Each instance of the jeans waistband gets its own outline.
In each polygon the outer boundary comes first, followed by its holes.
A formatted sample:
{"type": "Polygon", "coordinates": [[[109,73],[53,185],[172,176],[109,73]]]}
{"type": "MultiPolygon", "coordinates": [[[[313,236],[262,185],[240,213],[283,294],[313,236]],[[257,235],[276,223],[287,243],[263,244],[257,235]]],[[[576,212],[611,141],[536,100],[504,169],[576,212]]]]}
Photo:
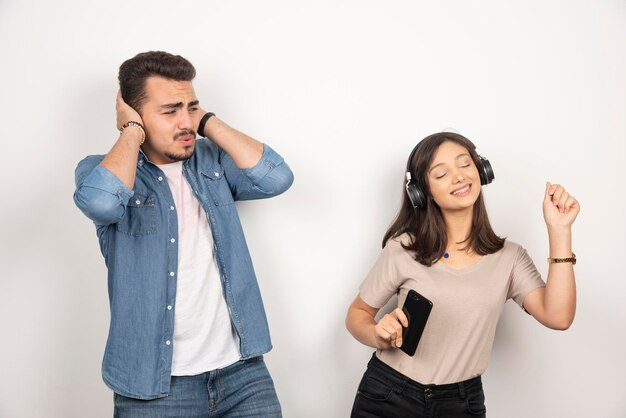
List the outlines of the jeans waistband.
{"type": "Polygon", "coordinates": [[[437,384],[424,384],[411,379],[380,360],[375,352],[368,364],[368,368],[376,369],[379,373],[384,374],[388,379],[411,386],[416,389],[429,393],[435,394],[452,390],[457,391],[461,398],[465,398],[466,391],[471,388],[476,387],[480,388],[482,391],[482,385],[481,376],[477,376],[463,381],[452,383],[436,385],[437,384]]]}

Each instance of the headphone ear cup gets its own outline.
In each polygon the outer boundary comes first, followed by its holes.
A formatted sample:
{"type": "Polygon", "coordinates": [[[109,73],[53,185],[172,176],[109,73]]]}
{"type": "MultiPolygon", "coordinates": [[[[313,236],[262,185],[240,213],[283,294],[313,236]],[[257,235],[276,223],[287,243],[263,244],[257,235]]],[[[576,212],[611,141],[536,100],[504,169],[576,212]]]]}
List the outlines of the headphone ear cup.
{"type": "Polygon", "coordinates": [[[414,208],[419,209],[424,207],[426,203],[426,198],[423,192],[412,182],[406,185],[406,191],[410,201],[414,208]]]}
{"type": "Polygon", "coordinates": [[[486,185],[491,183],[495,178],[494,172],[492,167],[490,163],[487,159],[481,158],[482,168],[479,172],[480,179],[481,181],[481,185],[486,185]]]}

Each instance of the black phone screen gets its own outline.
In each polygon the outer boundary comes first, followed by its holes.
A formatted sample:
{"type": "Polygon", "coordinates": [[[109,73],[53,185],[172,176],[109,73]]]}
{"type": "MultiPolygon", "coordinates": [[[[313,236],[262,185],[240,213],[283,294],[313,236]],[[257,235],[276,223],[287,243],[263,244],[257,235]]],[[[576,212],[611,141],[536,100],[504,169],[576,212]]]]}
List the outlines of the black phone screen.
{"type": "Polygon", "coordinates": [[[408,293],[402,309],[408,320],[408,327],[403,328],[402,343],[401,350],[410,356],[414,355],[433,306],[432,302],[415,291],[411,289],[408,293]]]}

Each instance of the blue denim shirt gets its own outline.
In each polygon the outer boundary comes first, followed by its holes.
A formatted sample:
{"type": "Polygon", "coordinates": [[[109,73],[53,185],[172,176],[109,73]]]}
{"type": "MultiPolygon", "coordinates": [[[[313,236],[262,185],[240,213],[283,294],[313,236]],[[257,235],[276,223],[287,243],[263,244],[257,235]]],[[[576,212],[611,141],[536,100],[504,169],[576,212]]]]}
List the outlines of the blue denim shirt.
{"type": "MultiPolygon", "coordinates": [[[[90,156],[81,161],[76,168],[76,189],[73,200],[83,213],[95,223],[101,251],[108,269],[108,289],[111,317],[109,333],[102,366],[103,379],[112,390],[123,395],[140,399],[152,399],[167,396],[170,388],[178,258],[178,221],[176,207],[164,173],[139,152],[134,188],[130,190],[111,172],[99,164],[105,156],[90,156]]],[[[251,259],[234,201],[267,198],[285,192],[293,183],[293,174],[281,156],[265,144],[261,160],[254,167],[242,170],[236,167],[231,157],[209,140],[204,138],[196,142],[194,155],[183,163],[183,173],[206,214],[212,231],[215,252],[225,298],[233,325],[239,337],[241,357],[245,359],[267,353],[272,347],[265,313],[251,259]]]]}

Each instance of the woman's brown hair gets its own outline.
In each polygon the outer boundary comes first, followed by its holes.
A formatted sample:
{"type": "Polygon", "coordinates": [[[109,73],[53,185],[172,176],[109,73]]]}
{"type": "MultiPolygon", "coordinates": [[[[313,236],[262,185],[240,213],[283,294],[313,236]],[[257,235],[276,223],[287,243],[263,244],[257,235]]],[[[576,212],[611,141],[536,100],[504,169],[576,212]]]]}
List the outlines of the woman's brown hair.
{"type": "MultiPolygon", "coordinates": [[[[470,140],[459,134],[448,132],[443,132],[430,135],[421,141],[418,145],[409,166],[411,176],[426,196],[426,205],[420,209],[414,208],[403,188],[403,195],[401,207],[393,222],[385,234],[382,243],[384,248],[389,239],[396,238],[405,233],[410,237],[409,242],[401,244],[404,248],[412,253],[416,261],[426,266],[430,266],[442,257],[448,245],[446,225],[439,207],[432,197],[427,177],[427,173],[436,152],[440,145],[446,141],[454,142],[466,148],[478,170],[482,170],[482,164],[473,144],[470,140]]],[[[480,255],[487,255],[499,251],[504,246],[505,238],[497,237],[490,224],[481,192],[478,198],[474,204],[472,226],[470,235],[463,241],[469,249],[480,255]]]]}

